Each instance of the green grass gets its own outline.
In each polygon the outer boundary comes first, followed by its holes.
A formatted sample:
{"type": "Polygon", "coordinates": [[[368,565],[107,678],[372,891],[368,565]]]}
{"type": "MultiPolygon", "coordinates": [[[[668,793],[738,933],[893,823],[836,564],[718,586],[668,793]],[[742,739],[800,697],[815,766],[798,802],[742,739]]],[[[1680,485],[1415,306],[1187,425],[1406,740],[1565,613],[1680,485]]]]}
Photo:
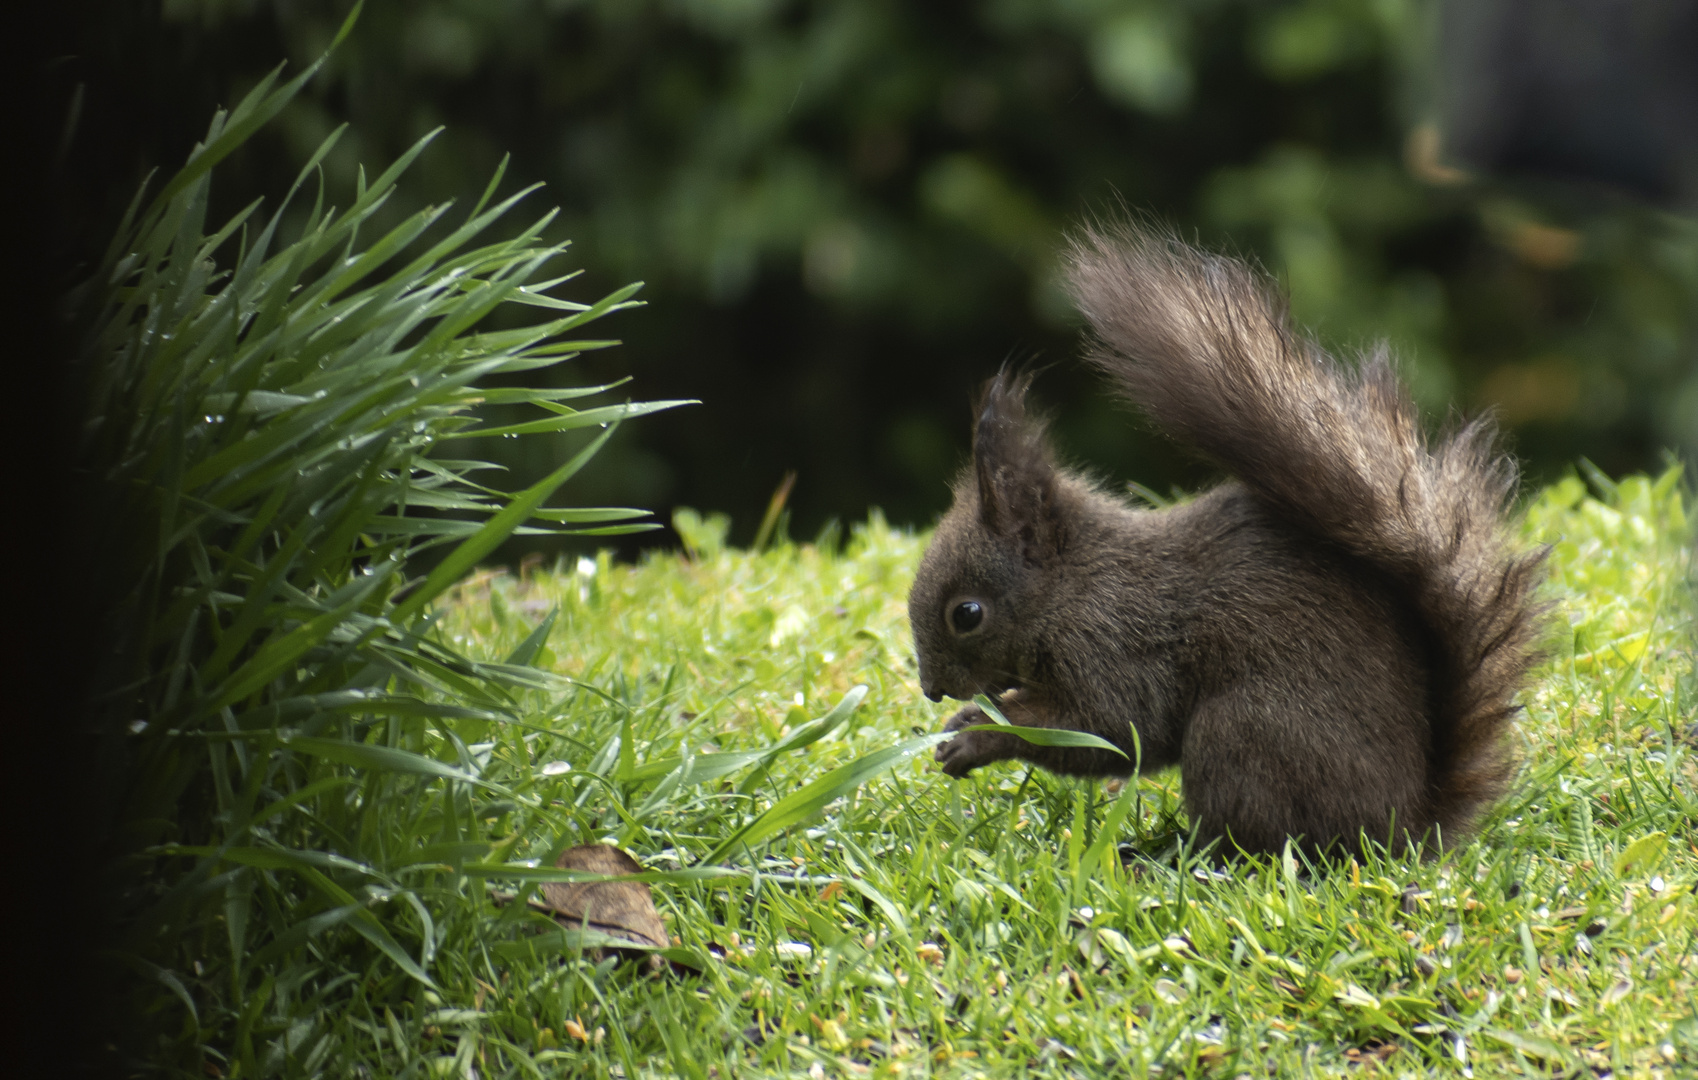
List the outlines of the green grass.
{"type": "MultiPolygon", "coordinates": [[[[1513,791],[1471,842],[1425,865],[1390,858],[1312,868],[1281,857],[1208,868],[1185,854],[1177,775],[1163,773],[1121,793],[1004,764],[956,784],[916,753],[794,828],[726,859],[738,877],[657,882],[655,902],[683,947],[712,956],[703,975],[664,975],[576,951],[541,917],[487,907],[476,878],[458,877],[465,904],[438,930],[432,993],[391,981],[384,1001],[356,992],[356,1009],[319,1019],[339,1048],[390,1074],[421,1058],[452,1075],[820,1075],[1092,1075],[1111,1065],[1129,1075],[1303,1075],[1378,1070],[1392,1075],[1698,1073],[1698,842],[1688,528],[1675,472],[1656,480],[1561,482],[1535,498],[1526,520],[1529,539],[1553,545],[1550,592],[1559,612],[1519,730],[1523,767],[1513,791]],[[1127,815],[1113,838],[1096,831],[1114,813],[1127,815]]],[[[923,700],[914,681],[903,599],[924,539],[873,519],[841,547],[784,544],[757,555],[721,547],[711,526],[687,519],[692,555],[658,554],[631,568],[600,558],[522,575],[483,571],[458,586],[438,632],[470,656],[505,657],[557,610],[538,663],[571,682],[533,695],[526,723],[459,730],[490,781],[531,797],[483,804],[478,816],[500,859],[549,861],[566,845],[603,838],[660,871],[689,867],[779,800],[833,769],[938,727],[950,708],[923,700]],[[804,750],[701,783],[668,759],[772,746],[860,685],[870,689],[849,721],[804,750]]]]}

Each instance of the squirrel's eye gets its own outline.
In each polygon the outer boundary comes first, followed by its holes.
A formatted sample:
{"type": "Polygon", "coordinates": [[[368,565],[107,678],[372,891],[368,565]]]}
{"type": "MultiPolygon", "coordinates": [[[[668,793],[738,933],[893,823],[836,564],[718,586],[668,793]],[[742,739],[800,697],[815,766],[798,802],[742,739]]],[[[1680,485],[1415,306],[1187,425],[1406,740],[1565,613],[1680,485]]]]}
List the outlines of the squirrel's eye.
{"type": "Polygon", "coordinates": [[[950,613],[950,619],[952,626],[957,633],[964,634],[972,632],[981,625],[984,615],[984,607],[976,600],[966,600],[956,605],[950,613]]]}

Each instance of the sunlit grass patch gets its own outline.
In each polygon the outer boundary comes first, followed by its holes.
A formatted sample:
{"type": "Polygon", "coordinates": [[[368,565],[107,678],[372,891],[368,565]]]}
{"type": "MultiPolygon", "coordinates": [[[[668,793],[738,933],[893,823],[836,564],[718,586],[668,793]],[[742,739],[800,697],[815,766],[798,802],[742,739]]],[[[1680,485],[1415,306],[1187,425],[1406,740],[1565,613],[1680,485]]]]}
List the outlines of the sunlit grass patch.
{"type": "MultiPolygon", "coordinates": [[[[1526,517],[1529,540],[1551,544],[1552,632],[1518,732],[1524,766],[1513,791],[1471,842],[1426,865],[1392,859],[1310,868],[1288,857],[1202,865],[1185,853],[1177,776],[1165,773],[1122,792],[1002,765],[950,782],[921,754],[836,800],[810,822],[726,860],[747,876],[657,886],[656,899],[675,937],[715,959],[701,977],[650,978],[606,961],[546,954],[498,973],[506,982],[482,1000],[488,1029],[509,1031],[505,1070],[535,1052],[588,1073],[712,1075],[1091,1075],[1110,1065],[1134,1075],[1509,1074],[1698,1068],[1698,919],[1689,530],[1676,474],[1589,489],[1575,478],[1539,494],[1526,517]],[[1112,838],[1097,829],[1124,797],[1125,827],[1112,838]]],[[[605,838],[659,869],[692,866],[743,823],[829,770],[938,726],[950,708],[923,700],[914,677],[903,601],[924,539],[872,520],[841,548],[786,544],[758,555],[726,549],[702,531],[691,554],[654,554],[635,567],[589,558],[518,576],[494,571],[465,582],[439,630],[469,654],[503,657],[556,607],[547,665],[576,685],[538,702],[534,728],[486,733],[511,769],[561,761],[544,809],[494,822],[493,839],[513,858],[547,859],[568,843],[605,838]],[[848,722],[805,749],[701,783],[658,777],[642,763],[770,747],[864,683],[869,693],[848,722]]]]}

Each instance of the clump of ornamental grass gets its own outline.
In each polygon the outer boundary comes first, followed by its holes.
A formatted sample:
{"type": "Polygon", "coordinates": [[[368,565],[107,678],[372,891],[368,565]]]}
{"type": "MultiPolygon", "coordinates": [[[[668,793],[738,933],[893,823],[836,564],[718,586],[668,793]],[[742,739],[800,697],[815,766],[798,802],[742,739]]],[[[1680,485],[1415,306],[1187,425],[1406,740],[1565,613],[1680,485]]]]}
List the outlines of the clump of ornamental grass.
{"type": "Polygon", "coordinates": [[[678,402],[578,404],[613,387],[534,388],[510,383],[614,342],[580,337],[587,324],[632,305],[633,284],[587,304],[556,297],[563,245],[541,239],[552,214],[508,226],[526,191],[498,200],[499,171],[470,212],[432,206],[377,234],[372,222],[430,136],[372,180],[362,172],[345,208],[333,206],[317,169],[341,131],[321,144],[277,207],[253,203],[219,224],[207,222],[213,168],[298,93],[314,68],[280,86],[276,71],[228,112],[220,112],[182,170],[138,194],[96,272],[70,301],[87,334],[81,361],[89,402],[81,458],[111,537],[105,573],[114,588],[109,651],[90,658],[104,778],[115,790],[122,872],[108,897],[122,961],[139,977],[130,1000],[147,1033],[125,1051],[144,1062],[214,1075],[313,1073],[337,1061],[352,1024],[379,1023],[390,1000],[437,987],[438,952],[457,932],[495,918],[483,887],[456,869],[489,849],[487,819],[537,802],[538,794],[481,778],[491,729],[535,727],[531,695],[564,692],[566,681],[532,665],[542,637],[501,657],[466,658],[434,633],[437,598],[509,535],[544,532],[609,533],[648,527],[636,509],[555,507],[549,501],[624,421],[678,402]],[[572,431],[591,436],[543,480],[519,492],[500,491],[489,467],[465,456],[466,439],[572,431]],[[490,405],[532,413],[509,424],[483,419],[490,405]]]}

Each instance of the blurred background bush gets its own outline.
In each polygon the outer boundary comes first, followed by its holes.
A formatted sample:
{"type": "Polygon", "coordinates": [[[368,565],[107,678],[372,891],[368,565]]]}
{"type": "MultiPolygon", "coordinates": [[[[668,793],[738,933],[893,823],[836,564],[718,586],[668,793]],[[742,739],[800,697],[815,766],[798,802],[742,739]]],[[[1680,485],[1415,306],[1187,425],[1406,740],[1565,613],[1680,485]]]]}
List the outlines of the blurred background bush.
{"type": "MultiPolygon", "coordinates": [[[[1288,287],[1296,318],[1341,350],[1389,337],[1429,411],[1497,409],[1534,481],[1553,476],[1585,454],[1610,473],[1654,467],[1663,448],[1698,446],[1698,225],[1603,188],[1484,180],[1459,171],[1441,150],[1433,56],[1438,10],[1419,0],[988,0],[370,0],[352,37],[289,112],[223,173],[223,204],[276,193],[334,125],[352,125],[324,168],[331,199],[347,203],[357,162],[386,163],[431,127],[447,126],[387,211],[397,220],[425,201],[473,198],[506,152],[509,188],[542,179],[585,275],[577,300],[641,278],[648,309],[609,320],[626,347],[584,357],[567,376],[587,382],[632,373],[640,398],[700,397],[704,404],[621,430],[573,495],[578,501],[730,511],[735,542],[748,542],[781,475],[794,468],[793,536],[880,505],[894,520],[922,525],[947,504],[946,481],[966,455],[970,390],[1006,359],[1045,366],[1039,394],[1056,407],[1064,449],[1116,480],[1196,486],[1208,473],[1132,422],[1074,362],[1078,328],[1055,279],[1057,245],[1069,226],[1094,214],[1147,211],[1207,245],[1254,255],[1288,287]]],[[[104,237],[146,166],[180,163],[213,106],[231,103],[282,57],[296,70],[323,50],[349,5],[338,0],[164,0],[163,5],[106,4],[89,24],[91,45],[60,77],[84,86],[64,197],[87,212],[88,241],[104,237]]],[[[571,448],[533,439],[477,451],[506,461],[515,488],[551,469],[571,448]]]]}

